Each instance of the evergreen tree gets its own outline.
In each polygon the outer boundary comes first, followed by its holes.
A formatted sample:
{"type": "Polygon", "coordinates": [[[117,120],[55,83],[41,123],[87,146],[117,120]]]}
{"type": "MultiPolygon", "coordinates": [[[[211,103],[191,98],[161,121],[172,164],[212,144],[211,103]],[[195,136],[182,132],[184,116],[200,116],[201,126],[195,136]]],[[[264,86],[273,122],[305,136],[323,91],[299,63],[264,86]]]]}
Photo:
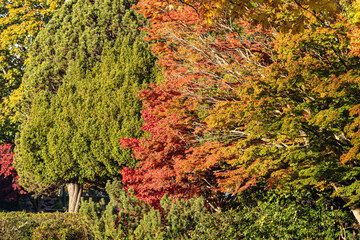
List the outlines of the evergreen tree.
{"type": "MultiPolygon", "coordinates": [[[[20,176],[20,182],[32,180],[43,185],[58,185],[67,184],[69,193],[69,212],[77,211],[83,183],[93,183],[100,185],[110,179],[120,175],[118,169],[125,165],[135,166],[129,150],[122,150],[118,143],[120,137],[140,136],[141,117],[140,116],[141,104],[136,95],[137,91],[153,80],[155,75],[154,60],[143,40],[143,35],[137,28],[146,22],[130,9],[132,1],[96,1],[80,0],[67,3],[59,12],[36,40],[32,52],[32,57],[24,81],[24,119],[17,142],[17,156],[15,164],[20,176]]],[[[31,184],[28,189],[32,190],[31,184]]]]}

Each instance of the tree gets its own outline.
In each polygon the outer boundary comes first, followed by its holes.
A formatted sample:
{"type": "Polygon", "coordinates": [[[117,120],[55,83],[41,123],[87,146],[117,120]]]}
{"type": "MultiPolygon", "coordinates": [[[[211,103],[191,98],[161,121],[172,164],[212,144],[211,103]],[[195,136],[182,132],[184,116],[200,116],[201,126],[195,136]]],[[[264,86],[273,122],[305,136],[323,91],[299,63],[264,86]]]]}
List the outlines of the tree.
{"type": "Polygon", "coordinates": [[[36,181],[46,185],[58,185],[67,184],[70,198],[69,212],[77,211],[83,183],[92,183],[100,186],[110,179],[121,176],[118,170],[122,165],[136,166],[135,160],[131,158],[130,150],[122,151],[117,141],[122,137],[140,137],[140,113],[141,105],[135,94],[140,88],[144,88],[147,83],[154,81],[155,75],[154,60],[143,40],[144,36],[137,28],[145,23],[144,18],[130,9],[132,2],[126,1],[79,1],[68,2],[54,17],[47,28],[41,33],[35,41],[30,64],[24,82],[25,89],[24,96],[25,107],[23,112],[28,114],[21,126],[21,131],[17,143],[16,165],[22,182],[26,182],[26,176],[32,175],[36,181]]]}
{"type": "Polygon", "coordinates": [[[21,93],[20,85],[22,77],[24,73],[24,66],[29,53],[28,49],[39,31],[45,27],[56,9],[60,7],[64,1],[62,0],[46,0],[26,1],[22,0],[16,1],[0,0],[0,55],[0,102],[1,106],[0,119],[0,142],[13,142],[19,124],[19,120],[16,112],[19,104],[21,93]]]}

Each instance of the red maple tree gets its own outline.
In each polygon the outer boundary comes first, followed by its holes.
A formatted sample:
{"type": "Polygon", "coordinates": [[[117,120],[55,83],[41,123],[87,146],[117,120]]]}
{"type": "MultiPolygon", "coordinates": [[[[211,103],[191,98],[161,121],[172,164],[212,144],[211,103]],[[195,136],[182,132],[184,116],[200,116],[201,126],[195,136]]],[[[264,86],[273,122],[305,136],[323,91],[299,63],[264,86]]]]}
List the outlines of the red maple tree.
{"type": "Polygon", "coordinates": [[[0,146],[0,195],[3,200],[8,202],[16,200],[20,195],[27,193],[23,189],[18,183],[17,181],[19,177],[16,170],[13,166],[13,158],[14,154],[12,151],[12,144],[7,143],[0,146]]]}

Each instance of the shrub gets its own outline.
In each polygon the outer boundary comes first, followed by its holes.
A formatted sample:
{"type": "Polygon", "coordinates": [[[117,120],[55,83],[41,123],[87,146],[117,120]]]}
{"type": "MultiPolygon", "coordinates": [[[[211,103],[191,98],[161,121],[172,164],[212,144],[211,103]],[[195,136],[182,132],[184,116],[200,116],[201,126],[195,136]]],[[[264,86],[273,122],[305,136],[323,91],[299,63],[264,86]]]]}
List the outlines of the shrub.
{"type": "MultiPolygon", "coordinates": [[[[160,209],[154,208],[135,197],[132,191],[127,192],[122,189],[119,181],[106,186],[111,199],[105,210],[104,204],[91,202],[82,202],[81,210],[87,225],[91,226],[92,234],[97,239],[202,239],[206,240],[211,239],[327,239],[359,239],[357,227],[353,225],[354,218],[348,211],[336,207],[336,202],[327,198],[322,198],[318,195],[303,197],[294,192],[286,195],[275,191],[259,191],[255,189],[237,198],[237,208],[224,209],[220,212],[211,212],[205,206],[205,201],[201,198],[186,200],[174,200],[165,195],[160,202],[160,209]]],[[[234,206],[233,202],[230,206],[234,206]]]]}
{"type": "Polygon", "coordinates": [[[316,202],[311,200],[304,204],[293,199],[277,195],[273,193],[269,193],[266,197],[261,200],[255,201],[251,204],[243,205],[236,209],[232,209],[219,213],[210,213],[202,215],[195,229],[191,235],[191,239],[291,239],[359,239],[357,226],[353,225],[354,219],[348,211],[329,207],[324,199],[320,199],[316,202]]]}
{"type": "Polygon", "coordinates": [[[95,239],[153,239],[186,239],[190,237],[190,231],[195,229],[196,224],[200,219],[201,215],[207,212],[202,198],[192,199],[188,201],[182,200],[173,200],[166,195],[161,199],[161,209],[157,209],[142,201],[135,197],[132,191],[127,192],[121,188],[121,182],[113,182],[112,184],[108,183],[106,189],[109,194],[111,199],[110,203],[106,206],[106,210],[102,212],[104,205],[100,203],[95,203],[91,200],[87,201],[82,201],[80,211],[83,216],[84,223],[90,226],[95,239]]]}
{"type": "Polygon", "coordinates": [[[77,214],[63,213],[58,212],[54,213],[39,213],[13,212],[9,212],[5,213],[0,213],[0,240],[24,240],[31,239],[42,240],[40,239],[48,240],[52,239],[71,240],[93,239],[87,226],[80,221],[81,215],[77,214]]]}

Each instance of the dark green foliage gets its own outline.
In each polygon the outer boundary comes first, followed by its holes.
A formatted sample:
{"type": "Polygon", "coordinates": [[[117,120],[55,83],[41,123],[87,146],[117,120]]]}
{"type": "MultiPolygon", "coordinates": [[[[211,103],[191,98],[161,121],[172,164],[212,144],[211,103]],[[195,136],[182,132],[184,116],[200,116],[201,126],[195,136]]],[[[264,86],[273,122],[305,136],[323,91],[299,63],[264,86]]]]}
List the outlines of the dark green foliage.
{"type": "Polygon", "coordinates": [[[121,183],[116,181],[111,184],[107,184],[106,189],[110,196],[111,200],[103,212],[104,205],[92,201],[82,202],[80,212],[84,217],[87,224],[92,227],[92,232],[96,239],[182,239],[189,239],[191,231],[195,229],[201,218],[201,216],[207,212],[202,198],[196,199],[192,199],[188,201],[181,200],[177,201],[173,200],[165,195],[161,201],[161,209],[156,209],[144,202],[139,200],[134,196],[132,190],[128,193],[121,188],[121,183]]]}
{"type": "Polygon", "coordinates": [[[229,210],[220,214],[216,213],[203,216],[200,222],[196,227],[192,234],[192,239],[335,239],[345,232],[348,237],[353,236],[353,229],[345,230],[345,227],[350,227],[342,218],[350,216],[339,210],[329,211],[310,209],[293,204],[282,205],[274,203],[265,202],[260,204],[255,208],[245,208],[240,211],[229,210]]]}
{"type": "Polygon", "coordinates": [[[74,60],[79,63],[78,67],[84,70],[90,69],[101,59],[101,55],[105,46],[113,46],[117,39],[129,34],[133,38],[141,34],[138,28],[145,25],[145,19],[141,16],[129,8],[138,1],[134,0],[71,0],[58,10],[46,28],[41,31],[32,45],[24,79],[24,93],[23,100],[31,102],[34,92],[44,90],[55,93],[61,85],[69,67],[74,60]]]}
{"type": "MultiPolygon", "coordinates": [[[[80,212],[84,217],[86,223],[91,226],[92,232],[96,239],[107,239],[111,238],[116,239],[123,239],[125,238],[130,239],[135,236],[135,232],[141,221],[150,211],[151,207],[138,199],[132,194],[128,195],[121,187],[121,183],[115,180],[112,184],[108,183],[106,189],[109,194],[111,200],[104,211],[104,205],[100,203],[94,203],[92,200],[88,201],[82,201],[81,205],[80,212]]],[[[156,220],[155,223],[159,223],[156,220]]]]}
{"type": "Polygon", "coordinates": [[[45,240],[55,239],[68,240],[80,240],[93,239],[89,234],[90,232],[87,226],[80,221],[81,216],[77,214],[57,213],[41,213],[37,214],[21,212],[10,212],[8,213],[0,213],[0,239],[3,240],[45,240]]]}
{"type": "Polygon", "coordinates": [[[140,127],[142,122],[140,116],[141,104],[136,95],[139,89],[146,87],[147,83],[153,82],[156,75],[155,62],[143,40],[143,35],[137,28],[144,23],[144,19],[129,9],[132,3],[127,1],[90,1],[80,0],[70,2],[63,7],[37,39],[34,46],[33,55],[25,80],[24,103],[30,103],[23,109],[26,117],[21,127],[21,133],[17,139],[17,154],[16,165],[22,183],[35,181],[26,188],[31,189],[38,185],[61,185],[67,183],[85,183],[105,185],[106,181],[120,175],[118,170],[122,165],[135,166],[136,162],[131,156],[129,150],[123,150],[117,141],[122,137],[141,137],[140,127]],[[68,35],[72,37],[70,42],[68,35]]]}
{"type": "Polygon", "coordinates": [[[95,239],[106,239],[106,236],[116,236],[116,229],[114,224],[117,220],[116,214],[113,214],[113,210],[108,207],[104,212],[105,206],[104,200],[96,203],[91,199],[85,202],[82,198],[81,204],[80,213],[83,216],[82,220],[85,225],[89,226],[91,232],[95,239]]]}
{"type": "Polygon", "coordinates": [[[348,211],[337,208],[337,203],[324,198],[305,196],[301,197],[295,191],[280,195],[277,191],[262,193],[259,191],[247,191],[239,200],[239,205],[238,209],[232,209],[219,213],[204,214],[191,235],[192,239],[297,239],[337,239],[341,236],[345,239],[359,239],[357,227],[352,224],[354,220],[352,215],[348,211]]]}
{"type": "Polygon", "coordinates": [[[111,198],[110,204],[105,208],[104,204],[95,203],[91,201],[82,203],[81,212],[87,225],[91,226],[92,235],[97,239],[202,239],[206,240],[211,239],[323,239],[359,239],[357,226],[352,225],[353,217],[349,212],[337,207],[342,205],[328,198],[321,197],[315,193],[311,196],[302,196],[295,191],[280,195],[278,191],[270,191],[266,192],[255,189],[248,190],[246,194],[238,197],[238,208],[225,210],[221,212],[210,212],[204,207],[205,201],[201,198],[185,201],[181,200],[175,201],[165,195],[161,201],[161,209],[156,209],[138,200],[132,193],[128,194],[122,189],[119,181],[107,185],[107,190],[111,198]]]}
{"type": "Polygon", "coordinates": [[[165,216],[167,223],[166,234],[168,238],[175,239],[187,238],[190,236],[190,232],[195,229],[196,225],[201,221],[202,216],[208,212],[204,205],[204,200],[203,198],[184,200],[179,200],[175,201],[171,199],[165,195],[162,199],[161,202],[162,211],[165,216]]]}

